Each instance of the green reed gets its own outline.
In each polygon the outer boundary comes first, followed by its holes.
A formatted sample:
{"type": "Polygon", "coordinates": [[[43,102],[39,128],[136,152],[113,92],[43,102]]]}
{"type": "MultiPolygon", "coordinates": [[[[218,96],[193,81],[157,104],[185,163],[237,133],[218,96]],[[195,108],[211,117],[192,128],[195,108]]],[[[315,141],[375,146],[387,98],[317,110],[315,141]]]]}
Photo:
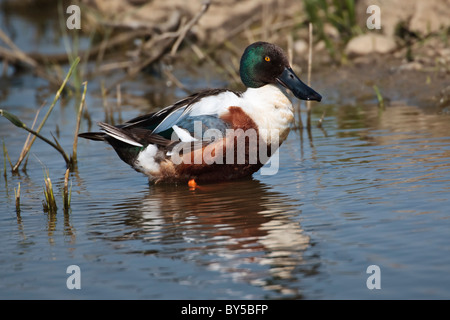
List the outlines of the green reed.
{"type": "Polygon", "coordinates": [[[50,214],[56,214],[57,210],[57,206],[55,196],[54,197],[53,185],[49,176],[49,174],[48,170],[46,170],[44,178],[44,194],[45,198],[43,201],[43,207],[44,211],[50,214]]]}
{"type": "Polygon", "coordinates": [[[358,26],[356,18],[356,0],[303,0],[305,11],[309,21],[314,24],[316,31],[317,29],[318,40],[323,40],[332,57],[335,58],[337,51],[336,45],[330,37],[325,31],[325,25],[328,24],[335,28],[338,32],[343,44],[347,43],[353,36],[362,33],[362,29],[358,26]]]}
{"type": "MultiPolygon", "coordinates": [[[[29,132],[34,136],[28,143],[25,143],[18,160],[14,165],[11,164],[13,172],[17,172],[21,164],[28,154],[36,138],[38,138],[45,142],[51,146],[61,154],[68,168],[72,168],[73,162],[61,146],[55,137],[53,137],[54,142],[53,142],[39,133],[53,110],[63,91],[73,71],[79,63],[80,59],[79,56],[72,64],[64,80],[56,94],[53,101],[43,119],[40,124],[36,130],[30,128],[16,116],[8,111],[0,108],[0,115],[4,117],[9,120],[12,124],[29,132]]],[[[85,89],[82,100],[82,105],[84,105],[84,101],[86,89],[86,84],[85,89]]],[[[80,113],[83,109],[80,107],[80,113]]]]}
{"type": "Polygon", "coordinates": [[[71,170],[67,169],[65,174],[63,192],[63,207],[64,213],[68,213],[70,208],[72,187],[71,185],[69,189],[69,177],[70,171],[71,170]]]}

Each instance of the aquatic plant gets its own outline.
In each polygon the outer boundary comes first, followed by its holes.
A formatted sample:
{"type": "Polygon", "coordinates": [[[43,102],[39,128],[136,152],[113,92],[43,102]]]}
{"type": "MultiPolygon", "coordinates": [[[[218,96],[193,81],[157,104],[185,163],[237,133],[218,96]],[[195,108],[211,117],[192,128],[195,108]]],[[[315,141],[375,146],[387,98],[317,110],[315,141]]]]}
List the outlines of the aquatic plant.
{"type": "Polygon", "coordinates": [[[20,192],[21,188],[20,186],[20,182],[19,182],[17,190],[16,188],[14,188],[15,198],[16,212],[19,216],[20,212],[20,192]]]}
{"type": "MultiPolygon", "coordinates": [[[[53,137],[54,143],[39,133],[50,115],[61,95],[73,71],[79,63],[80,59],[78,57],[72,64],[64,80],[56,94],[53,101],[43,119],[40,124],[36,130],[30,128],[15,115],[3,109],[0,109],[0,115],[4,117],[9,120],[12,124],[29,132],[35,136],[27,143],[25,143],[18,160],[15,165],[12,165],[12,171],[17,172],[22,162],[25,158],[29,152],[36,138],[37,137],[44,141],[58,151],[63,157],[65,161],[68,168],[72,167],[72,162],[55,137],[53,137]]],[[[85,102],[82,98],[82,104],[85,102]]],[[[86,85],[85,88],[86,91],[86,85]]]]}
{"type": "Polygon", "coordinates": [[[70,171],[71,170],[67,169],[65,175],[64,181],[63,196],[63,207],[64,213],[68,213],[70,208],[71,198],[71,191],[72,187],[71,185],[69,190],[69,177],[70,171]]]}
{"type": "MultiPolygon", "coordinates": [[[[313,24],[310,22],[308,26],[309,33],[308,42],[309,40],[308,58],[307,79],[307,83],[309,87],[311,84],[312,71],[313,49],[313,24]]],[[[306,127],[310,135],[311,128],[311,111],[312,113],[311,101],[306,101],[306,114],[307,112],[306,127]]],[[[301,129],[304,127],[302,122],[300,104],[299,104],[297,109],[298,119],[298,128],[301,129]]],[[[316,126],[322,127],[323,117],[324,119],[324,113],[316,126]]],[[[292,43],[289,43],[293,41],[288,41],[288,46],[288,50],[290,53],[294,50],[291,49],[292,43]]]]}
{"type": "MultiPolygon", "coordinates": [[[[17,127],[22,128],[50,145],[58,151],[63,157],[68,165],[70,161],[67,155],[57,141],[54,137],[55,143],[54,143],[38,133],[38,131],[35,131],[27,127],[25,123],[24,123],[16,116],[3,109],[0,109],[0,115],[4,117],[17,127]]],[[[17,163],[12,167],[12,171],[15,172],[19,169],[18,168],[25,157],[28,153],[34,140],[34,138],[29,144],[25,146],[17,163]]],[[[43,122],[45,122],[45,118],[44,120],[43,122]]]]}
{"type": "Polygon", "coordinates": [[[44,193],[45,199],[43,202],[43,207],[44,211],[50,214],[56,214],[57,210],[57,208],[56,201],[54,196],[53,187],[49,174],[48,169],[45,173],[44,182],[45,182],[44,189],[44,193]]]}
{"type": "Polygon", "coordinates": [[[375,92],[377,99],[379,108],[382,110],[384,110],[385,106],[384,101],[384,99],[378,87],[379,86],[373,85],[373,88],[375,92]]]}
{"type": "MultiPolygon", "coordinates": [[[[26,140],[17,162],[13,165],[9,157],[6,146],[3,140],[4,168],[4,174],[6,182],[6,163],[8,159],[12,172],[17,172],[24,159],[27,159],[30,149],[36,138],[38,138],[50,145],[61,154],[66,163],[67,168],[64,181],[63,196],[63,206],[65,214],[69,212],[71,199],[71,187],[69,191],[68,183],[70,171],[75,167],[77,160],[77,147],[78,135],[80,124],[85,102],[87,87],[87,82],[84,82],[84,88],[77,114],[77,120],[74,138],[72,156],[69,157],[56,139],[52,134],[53,142],[39,133],[54,108],[62,93],[73,71],[79,63],[80,58],[76,58],[72,64],[64,80],[56,94],[52,103],[40,124],[36,130],[33,129],[37,119],[40,109],[37,112],[31,128],[30,128],[16,116],[8,111],[0,108],[0,115],[9,120],[12,124],[29,132],[30,134],[26,140]],[[34,138],[29,138],[31,134],[34,138]]],[[[52,214],[56,214],[57,208],[56,202],[53,190],[53,186],[47,169],[45,176],[44,196],[43,207],[45,211],[52,214]]],[[[20,183],[18,189],[15,189],[16,211],[18,215],[20,212],[20,183]]]]}
{"type": "Polygon", "coordinates": [[[355,0],[347,0],[343,1],[337,0],[303,0],[305,10],[308,20],[313,23],[317,30],[318,40],[323,40],[332,57],[335,58],[336,54],[336,44],[332,41],[331,37],[327,34],[325,26],[328,24],[335,28],[338,32],[343,44],[347,43],[354,35],[362,33],[361,29],[358,25],[356,19],[356,14],[355,9],[356,5],[355,0]]]}
{"type": "Polygon", "coordinates": [[[85,104],[86,93],[87,89],[87,81],[85,81],[84,83],[83,81],[84,88],[80,103],[77,114],[77,120],[76,127],[74,135],[73,148],[72,155],[70,159],[70,163],[72,168],[76,165],[77,159],[77,155],[78,135],[80,127],[81,119],[83,112],[85,104]]]}
{"type": "Polygon", "coordinates": [[[3,141],[3,156],[4,160],[3,164],[4,170],[3,176],[4,174],[5,181],[7,180],[6,165],[7,159],[12,167],[12,165],[6,146],[4,140],[3,141]]]}

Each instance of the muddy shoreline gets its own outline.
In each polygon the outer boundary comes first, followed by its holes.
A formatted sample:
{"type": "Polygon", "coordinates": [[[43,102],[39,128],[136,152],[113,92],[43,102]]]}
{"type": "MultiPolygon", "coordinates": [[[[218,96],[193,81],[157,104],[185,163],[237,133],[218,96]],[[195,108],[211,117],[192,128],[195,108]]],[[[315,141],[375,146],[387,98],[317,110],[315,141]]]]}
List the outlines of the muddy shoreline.
{"type": "Polygon", "coordinates": [[[447,72],[431,71],[420,69],[411,69],[402,59],[385,56],[373,56],[365,57],[364,61],[353,61],[343,66],[332,66],[320,69],[316,67],[313,74],[313,80],[319,88],[323,87],[325,91],[329,91],[331,95],[326,96],[325,101],[330,100],[336,104],[377,103],[374,85],[379,88],[387,106],[400,102],[425,108],[430,112],[449,113],[449,105],[450,80],[447,72]]]}

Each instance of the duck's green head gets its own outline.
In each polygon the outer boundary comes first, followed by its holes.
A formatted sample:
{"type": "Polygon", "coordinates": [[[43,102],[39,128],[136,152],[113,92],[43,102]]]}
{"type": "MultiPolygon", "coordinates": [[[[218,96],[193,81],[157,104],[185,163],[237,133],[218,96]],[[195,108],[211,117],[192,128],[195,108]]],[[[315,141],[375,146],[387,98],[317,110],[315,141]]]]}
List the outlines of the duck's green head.
{"type": "Polygon", "coordinates": [[[265,42],[255,42],[246,48],[240,62],[240,74],[242,81],[246,87],[253,88],[258,88],[268,84],[279,84],[291,90],[296,97],[303,100],[312,100],[321,101],[322,96],[305,84],[299,79],[290,66],[286,55],[282,49],[276,45],[265,42]]]}

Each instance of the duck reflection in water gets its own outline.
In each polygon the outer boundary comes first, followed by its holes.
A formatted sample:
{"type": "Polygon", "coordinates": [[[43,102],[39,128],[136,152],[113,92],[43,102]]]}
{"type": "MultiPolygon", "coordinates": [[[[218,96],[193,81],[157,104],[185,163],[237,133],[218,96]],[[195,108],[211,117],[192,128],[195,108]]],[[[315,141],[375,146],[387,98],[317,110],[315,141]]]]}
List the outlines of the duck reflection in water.
{"type": "Polygon", "coordinates": [[[295,297],[300,297],[298,281],[299,273],[312,272],[304,265],[303,254],[309,246],[310,240],[304,233],[299,223],[300,210],[293,200],[282,194],[274,191],[257,180],[251,179],[204,186],[188,192],[183,188],[166,185],[153,186],[144,198],[134,203],[128,202],[117,207],[126,208],[126,215],[121,214],[122,226],[127,226],[118,236],[116,231],[114,241],[141,240],[144,244],[134,253],[153,254],[166,257],[181,259],[187,262],[203,266],[208,270],[217,271],[236,281],[241,281],[295,297]]]}

